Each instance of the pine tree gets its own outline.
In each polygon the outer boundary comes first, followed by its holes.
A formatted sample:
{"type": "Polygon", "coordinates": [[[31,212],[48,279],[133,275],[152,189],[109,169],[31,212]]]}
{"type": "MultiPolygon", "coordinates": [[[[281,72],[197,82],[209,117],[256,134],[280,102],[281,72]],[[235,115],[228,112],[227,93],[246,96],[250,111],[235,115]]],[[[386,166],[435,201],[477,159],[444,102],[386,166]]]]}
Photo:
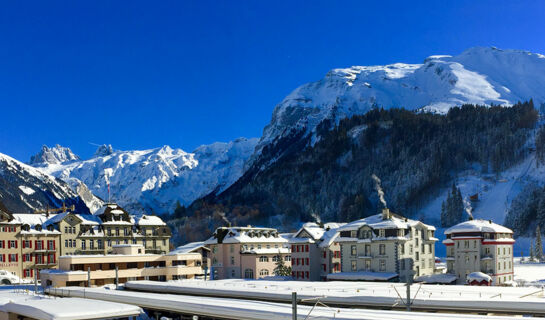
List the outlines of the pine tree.
{"type": "Polygon", "coordinates": [[[291,267],[289,267],[284,264],[284,260],[283,256],[279,253],[277,257],[276,266],[274,270],[273,271],[276,276],[290,276],[291,274],[291,267]]]}
{"type": "Polygon", "coordinates": [[[535,252],[536,259],[539,261],[542,261],[543,259],[543,249],[542,245],[541,234],[539,224],[536,228],[536,235],[535,252]]]}

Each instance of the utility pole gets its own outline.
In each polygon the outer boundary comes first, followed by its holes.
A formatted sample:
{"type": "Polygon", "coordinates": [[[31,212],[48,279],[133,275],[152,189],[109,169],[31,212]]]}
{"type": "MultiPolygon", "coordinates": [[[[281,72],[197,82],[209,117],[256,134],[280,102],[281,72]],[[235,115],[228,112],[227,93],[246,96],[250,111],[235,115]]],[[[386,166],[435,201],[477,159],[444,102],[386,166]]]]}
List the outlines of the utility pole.
{"type": "Polygon", "coordinates": [[[406,283],[406,295],[407,293],[406,299],[406,303],[407,311],[411,311],[411,303],[412,305],[411,298],[410,294],[411,296],[410,290],[413,278],[413,272],[414,271],[410,270],[407,272],[406,283]]]}
{"type": "Polygon", "coordinates": [[[118,274],[118,267],[116,264],[115,271],[115,279],[116,291],[118,288],[119,281],[118,274]]]}
{"type": "Polygon", "coordinates": [[[296,292],[292,292],[292,320],[297,320],[297,294],[296,292]]]}

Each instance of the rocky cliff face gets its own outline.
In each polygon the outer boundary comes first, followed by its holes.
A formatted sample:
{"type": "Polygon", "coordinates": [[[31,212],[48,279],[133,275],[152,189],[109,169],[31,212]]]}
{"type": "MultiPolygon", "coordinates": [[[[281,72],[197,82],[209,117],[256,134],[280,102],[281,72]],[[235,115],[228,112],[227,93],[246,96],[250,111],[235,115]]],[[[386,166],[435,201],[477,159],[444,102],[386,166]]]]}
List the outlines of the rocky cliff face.
{"type": "Polygon", "coordinates": [[[216,143],[199,147],[191,153],[165,146],[159,148],[146,150],[116,151],[109,145],[100,146],[92,159],[46,164],[40,164],[38,168],[69,183],[87,202],[91,209],[99,207],[102,200],[106,201],[110,198],[129,210],[137,212],[152,211],[159,213],[171,213],[177,202],[187,205],[196,199],[212,192],[222,191],[238,179],[243,173],[244,163],[253,152],[258,139],[241,138],[228,143],[216,143]],[[100,198],[93,198],[88,191],[100,198]],[[108,195],[108,183],[111,187],[108,195]]]}

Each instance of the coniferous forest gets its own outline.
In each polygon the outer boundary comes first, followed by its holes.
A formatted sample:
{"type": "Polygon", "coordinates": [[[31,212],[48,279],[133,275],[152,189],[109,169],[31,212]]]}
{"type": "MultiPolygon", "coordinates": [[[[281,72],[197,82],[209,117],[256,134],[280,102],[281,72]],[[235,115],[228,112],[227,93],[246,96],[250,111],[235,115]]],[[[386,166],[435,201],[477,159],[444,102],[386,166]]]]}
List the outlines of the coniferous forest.
{"type": "MultiPolygon", "coordinates": [[[[183,241],[193,241],[191,234],[209,233],[224,221],[219,212],[226,212],[229,220],[238,225],[275,222],[288,228],[293,222],[314,220],[313,215],[318,215],[325,221],[349,221],[375,214],[380,207],[371,177],[374,173],[381,179],[388,205],[393,211],[410,217],[419,218],[419,209],[438,194],[440,188],[449,187],[458,172],[477,165],[483,173],[494,174],[512,166],[522,159],[528,151],[524,147],[531,131],[535,127],[538,115],[531,101],[508,107],[467,105],[451,108],[446,115],[397,109],[384,110],[377,108],[367,113],[342,120],[338,125],[325,121],[319,125],[314,137],[304,134],[305,128],[286,136],[271,146],[275,151],[263,150],[262,155],[238,182],[219,195],[212,194],[195,202],[188,208],[179,207],[172,218],[170,225],[178,229],[183,241]],[[268,154],[283,155],[274,159],[268,158],[268,154]],[[209,222],[198,227],[197,220],[209,222]]],[[[454,216],[462,209],[459,201],[452,201],[454,216]]],[[[445,220],[444,226],[448,226],[460,219],[458,215],[445,220]]],[[[437,212],[437,221],[441,220],[441,212],[437,212]]]]}

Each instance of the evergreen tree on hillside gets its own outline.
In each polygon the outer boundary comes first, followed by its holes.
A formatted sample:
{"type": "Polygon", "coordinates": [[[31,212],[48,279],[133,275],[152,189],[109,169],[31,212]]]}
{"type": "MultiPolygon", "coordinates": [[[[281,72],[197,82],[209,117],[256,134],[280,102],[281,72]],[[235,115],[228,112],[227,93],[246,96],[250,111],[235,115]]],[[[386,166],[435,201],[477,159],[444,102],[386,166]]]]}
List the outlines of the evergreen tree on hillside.
{"type": "Polygon", "coordinates": [[[538,261],[542,261],[543,259],[543,250],[541,237],[541,233],[539,225],[536,228],[536,235],[535,254],[536,258],[538,261]]]}
{"type": "Polygon", "coordinates": [[[447,195],[447,199],[443,202],[441,210],[441,227],[449,227],[463,221],[464,209],[463,200],[460,189],[453,183],[451,191],[447,195]]]}

